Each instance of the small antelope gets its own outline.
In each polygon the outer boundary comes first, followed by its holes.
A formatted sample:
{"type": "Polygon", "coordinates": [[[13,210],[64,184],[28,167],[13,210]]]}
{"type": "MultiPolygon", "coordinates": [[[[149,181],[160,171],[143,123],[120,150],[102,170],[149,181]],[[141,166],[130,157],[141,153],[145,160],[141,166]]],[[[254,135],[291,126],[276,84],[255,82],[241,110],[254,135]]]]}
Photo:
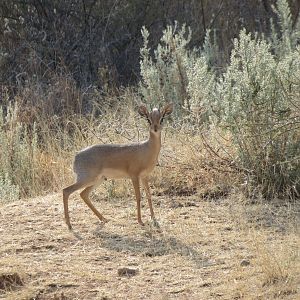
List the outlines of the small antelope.
{"type": "Polygon", "coordinates": [[[80,195],[83,200],[99,219],[103,222],[108,222],[94,206],[89,199],[89,195],[93,188],[106,179],[126,178],[130,178],[133,184],[137,203],[137,220],[140,225],[144,225],[141,218],[141,205],[140,180],[144,186],[150,210],[152,220],[155,221],[155,219],[148,182],[148,176],[154,168],[157,163],[159,154],[161,147],[161,134],[163,119],[172,113],[173,109],[173,104],[167,104],[161,111],[155,107],[150,114],[145,105],[141,105],[137,112],[149,122],[150,134],[148,140],[140,143],[117,145],[110,144],[100,145],[95,145],[81,150],[75,157],[73,169],[77,176],[76,182],[63,190],[63,196],[65,220],[69,229],[72,229],[69,216],[68,207],[68,199],[71,194],[77,190],[83,189],[80,195]]]}

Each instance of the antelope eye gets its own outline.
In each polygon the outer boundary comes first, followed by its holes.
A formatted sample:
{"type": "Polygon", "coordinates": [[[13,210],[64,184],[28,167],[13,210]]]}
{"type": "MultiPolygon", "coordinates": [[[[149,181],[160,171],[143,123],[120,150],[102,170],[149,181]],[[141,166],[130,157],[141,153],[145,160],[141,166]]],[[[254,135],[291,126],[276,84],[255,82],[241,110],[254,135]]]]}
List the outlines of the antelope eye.
{"type": "Polygon", "coordinates": [[[149,124],[150,126],[151,124],[151,122],[149,118],[147,118],[147,120],[149,124]]]}
{"type": "Polygon", "coordinates": [[[163,117],[160,121],[160,124],[164,123],[163,122],[163,117]]]}

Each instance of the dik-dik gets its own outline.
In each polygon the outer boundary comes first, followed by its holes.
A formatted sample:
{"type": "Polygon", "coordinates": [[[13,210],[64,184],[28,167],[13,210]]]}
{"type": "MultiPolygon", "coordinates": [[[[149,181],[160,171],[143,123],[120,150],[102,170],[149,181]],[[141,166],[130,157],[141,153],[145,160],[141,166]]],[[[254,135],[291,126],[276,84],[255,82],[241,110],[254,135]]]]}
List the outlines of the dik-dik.
{"type": "Polygon", "coordinates": [[[155,217],[148,182],[148,176],[157,164],[158,157],[161,147],[161,135],[162,125],[164,118],[172,113],[173,109],[173,104],[168,104],[162,109],[155,108],[149,113],[145,105],[141,105],[138,110],[139,114],[147,120],[149,124],[149,137],[146,141],[138,143],[118,145],[114,144],[94,145],[80,151],[75,157],[73,168],[77,176],[75,183],[63,189],[63,196],[65,220],[70,230],[72,227],[70,221],[68,209],[68,199],[71,194],[77,190],[83,189],[80,195],[83,200],[99,219],[103,222],[108,222],[99,211],[94,206],[89,199],[89,195],[93,188],[106,179],[130,178],[133,184],[137,203],[137,220],[140,225],[144,225],[141,216],[141,203],[140,181],[144,186],[151,214],[151,219],[155,221],[155,217]]]}

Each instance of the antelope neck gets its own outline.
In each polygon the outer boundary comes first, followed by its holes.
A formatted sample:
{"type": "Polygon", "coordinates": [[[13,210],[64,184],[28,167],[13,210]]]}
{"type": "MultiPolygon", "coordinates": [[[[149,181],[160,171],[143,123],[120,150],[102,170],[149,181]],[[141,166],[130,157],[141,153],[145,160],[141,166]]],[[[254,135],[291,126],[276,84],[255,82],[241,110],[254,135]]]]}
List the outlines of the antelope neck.
{"type": "Polygon", "coordinates": [[[148,141],[148,142],[150,146],[151,147],[155,148],[155,151],[156,149],[157,153],[159,153],[161,146],[161,133],[160,131],[157,133],[156,134],[151,131],[150,130],[150,135],[148,141]]]}

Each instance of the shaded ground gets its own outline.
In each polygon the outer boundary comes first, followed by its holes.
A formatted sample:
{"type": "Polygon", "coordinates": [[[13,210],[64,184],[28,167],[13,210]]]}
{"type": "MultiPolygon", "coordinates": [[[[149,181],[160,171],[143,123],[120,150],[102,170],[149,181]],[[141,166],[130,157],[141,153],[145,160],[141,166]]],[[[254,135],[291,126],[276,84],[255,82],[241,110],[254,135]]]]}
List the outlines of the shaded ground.
{"type": "MultiPolygon", "coordinates": [[[[0,205],[0,266],[1,274],[18,274],[23,280],[0,290],[0,298],[15,299],[252,299],[299,299],[299,273],[292,272],[284,283],[281,278],[272,282],[268,282],[260,256],[259,245],[265,241],[275,244],[277,250],[280,245],[289,244],[289,248],[299,252],[298,244],[297,227],[286,223],[287,215],[272,216],[272,211],[255,211],[253,207],[247,212],[243,204],[234,204],[234,199],[202,200],[199,195],[191,195],[183,197],[162,195],[154,197],[156,215],[160,225],[160,229],[155,228],[148,222],[144,228],[137,225],[135,219],[135,204],[133,199],[104,200],[94,201],[95,205],[110,221],[102,227],[93,214],[77,196],[72,196],[70,203],[70,216],[74,231],[69,232],[63,220],[63,208],[61,195],[51,195],[46,197],[0,205]],[[133,269],[137,272],[131,276],[122,276],[118,270],[125,267],[133,269]]],[[[143,213],[145,222],[149,215],[148,208],[144,206],[143,213]]],[[[289,215],[294,221],[296,213],[289,215]]]]}

